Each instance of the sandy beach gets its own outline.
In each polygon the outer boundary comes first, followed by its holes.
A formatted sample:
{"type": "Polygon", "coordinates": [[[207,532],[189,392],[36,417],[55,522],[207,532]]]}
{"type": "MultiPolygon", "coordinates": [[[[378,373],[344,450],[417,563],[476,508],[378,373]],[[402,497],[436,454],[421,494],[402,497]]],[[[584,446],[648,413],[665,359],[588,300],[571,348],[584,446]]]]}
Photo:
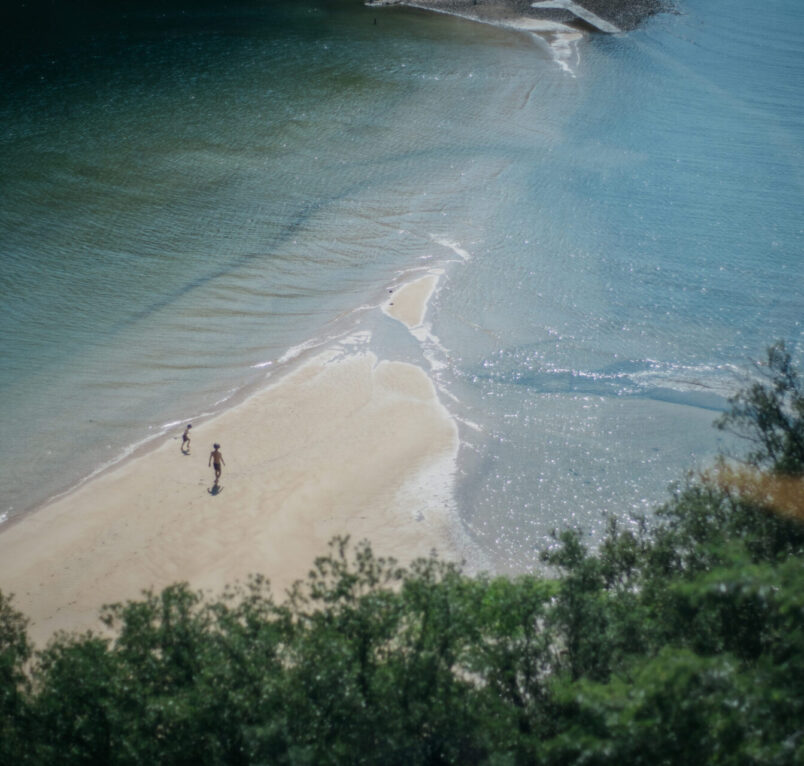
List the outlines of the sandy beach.
{"type": "MultiPolygon", "coordinates": [[[[255,572],[267,575],[278,598],[297,579],[303,577],[334,535],[349,534],[353,540],[369,539],[379,555],[391,555],[405,563],[434,549],[447,558],[457,556],[450,515],[451,482],[458,445],[457,429],[425,371],[413,364],[381,359],[347,343],[324,351],[230,410],[193,427],[190,454],[180,451],[182,425],[152,452],[133,458],[20,520],[0,533],[0,589],[15,594],[14,605],[31,619],[30,635],[40,646],[57,630],[99,629],[98,612],[103,604],[137,597],[145,588],[159,589],[178,580],[215,593],[255,572]],[[219,442],[225,463],[219,489],[208,462],[213,442],[219,442]]],[[[439,275],[427,274],[395,287],[382,311],[413,331],[420,325],[439,275]]]]}

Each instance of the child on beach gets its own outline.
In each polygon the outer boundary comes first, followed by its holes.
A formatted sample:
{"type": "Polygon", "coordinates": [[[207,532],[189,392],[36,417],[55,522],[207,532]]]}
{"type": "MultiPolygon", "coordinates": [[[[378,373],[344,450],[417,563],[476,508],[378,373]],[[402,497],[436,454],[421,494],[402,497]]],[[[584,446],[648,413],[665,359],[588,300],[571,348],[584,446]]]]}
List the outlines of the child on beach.
{"type": "Polygon", "coordinates": [[[221,466],[226,464],[220,451],[220,445],[216,442],[213,446],[213,450],[210,454],[208,465],[212,464],[215,474],[215,480],[214,484],[217,485],[221,474],[221,466]]]}
{"type": "Polygon", "coordinates": [[[193,426],[190,424],[188,424],[185,429],[182,435],[182,440],[180,448],[183,453],[189,453],[190,449],[190,430],[193,426]]]}

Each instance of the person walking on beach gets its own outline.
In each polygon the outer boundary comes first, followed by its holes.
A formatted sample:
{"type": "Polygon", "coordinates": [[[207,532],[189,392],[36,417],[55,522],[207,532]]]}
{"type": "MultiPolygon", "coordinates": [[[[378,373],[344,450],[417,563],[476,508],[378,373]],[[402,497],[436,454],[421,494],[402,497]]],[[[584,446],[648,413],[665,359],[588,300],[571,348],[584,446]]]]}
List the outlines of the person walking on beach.
{"type": "Polygon", "coordinates": [[[190,450],[190,431],[193,425],[188,424],[185,429],[182,435],[181,450],[183,453],[188,454],[190,450]]]}
{"type": "Polygon", "coordinates": [[[210,454],[208,465],[212,465],[215,473],[215,480],[214,484],[217,485],[221,474],[221,469],[225,462],[220,451],[220,445],[216,442],[213,446],[213,450],[210,454]]]}

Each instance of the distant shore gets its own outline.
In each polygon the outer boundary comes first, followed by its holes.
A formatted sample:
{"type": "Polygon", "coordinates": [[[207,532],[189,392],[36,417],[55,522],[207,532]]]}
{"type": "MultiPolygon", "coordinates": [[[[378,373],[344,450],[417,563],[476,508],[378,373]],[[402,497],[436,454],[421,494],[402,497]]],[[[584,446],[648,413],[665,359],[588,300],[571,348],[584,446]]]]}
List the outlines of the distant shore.
{"type": "MultiPolygon", "coordinates": [[[[595,28],[571,11],[559,6],[567,3],[556,2],[534,7],[533,0],[378,0],[366,3],[371,6],[404,5],[473,19],[477,21],[507,26],[519,26],[522,20],[552,22],[587,29],[595,28]]],[[[647,18],[658,13],[672,10],[670,0],[581,0],[578,5],[622,31],[634,29],[647,18]]]]}

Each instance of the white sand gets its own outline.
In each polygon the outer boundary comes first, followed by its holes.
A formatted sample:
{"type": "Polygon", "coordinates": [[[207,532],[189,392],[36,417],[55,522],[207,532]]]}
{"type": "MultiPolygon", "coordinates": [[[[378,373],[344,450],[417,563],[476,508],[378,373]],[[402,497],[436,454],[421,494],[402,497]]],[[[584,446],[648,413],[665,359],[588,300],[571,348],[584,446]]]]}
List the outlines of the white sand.
{"type": "MultiPolygon", "coordinates": [[[[31,619],[31,637],[40,645],[57,629],[101,628],[97,616],[102,604],[138,597],[144,588],[159,589],[178,580],[218,593],[228,584],[258,572],[270,577],[276,595],[309,571],[314,557],[326,551],[328,542],[335,534],[350,534],[353,540],[369,539],[378,555],[392,555],[404,563],[437,547],[441,556],[454,557],[449,509],[452,473],[458,445],[457,429],[424,371],[411,364],[378,360],[373,354],[363,353],[343,358],[332,352],[322,354],[237,407],[205,423],[194,424],[191,455],[185,457],[179,450],[181,428],[155,451],[129,461],[10,526],[0,534],[0,589],[15,594],[14,605],[31,619]],[[214,474],[207,464],[212,442],[220,442],[225,463],[219,494],[210,494],[214,474]]],[[[431,275],[396,294],[407,321],[420,323],[437,278],[431,275]]]]}

